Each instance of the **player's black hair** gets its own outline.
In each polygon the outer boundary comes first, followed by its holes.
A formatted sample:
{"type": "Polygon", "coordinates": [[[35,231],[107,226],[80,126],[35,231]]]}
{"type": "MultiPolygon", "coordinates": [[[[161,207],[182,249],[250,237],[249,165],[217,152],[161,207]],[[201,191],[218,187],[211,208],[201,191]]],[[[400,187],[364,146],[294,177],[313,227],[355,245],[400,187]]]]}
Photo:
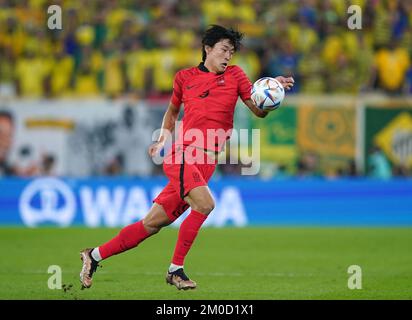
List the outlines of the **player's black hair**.
{"type": "Polygon", "coordinates": [[[231,28],[227,28],[217,25],[211,25],[205,32],[202,39],[202,60],[204,63],[206,59],[206,55],[205,46],[207,45],[212,47],[219,41],[224,39],[228,39],[233,46],[236,52],[240,47],[242,38],[243,38],[243,34],[231,28]]]}
{"type": "Polygon", "coordinates": [[[7,118],[12,124],[14,121],[13,115],[9,112],[5,110],[0,110],[0,118],[5,117],[3,118],[7,118]]]}

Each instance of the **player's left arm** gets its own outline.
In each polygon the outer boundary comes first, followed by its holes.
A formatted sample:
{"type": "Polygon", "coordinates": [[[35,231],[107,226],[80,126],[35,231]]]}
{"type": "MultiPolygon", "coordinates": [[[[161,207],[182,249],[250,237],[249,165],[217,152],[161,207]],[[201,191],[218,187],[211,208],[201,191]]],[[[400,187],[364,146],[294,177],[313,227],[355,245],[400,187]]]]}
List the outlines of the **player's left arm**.
{"type": "MultiPolygon", "coordinates": [[[[263,110],[257,107],[253,101],[252,99],[248,99],[244,101],[245,105],[258,117],[263,118],[267,116],[269,112],[270,111],[263,110]]],[[[289,90],[293,87],[294,83],[294,79],[291,77],[287,77],[279,76],[274,79],[278,80],[281,83],[285,90],[289,90]]]]}

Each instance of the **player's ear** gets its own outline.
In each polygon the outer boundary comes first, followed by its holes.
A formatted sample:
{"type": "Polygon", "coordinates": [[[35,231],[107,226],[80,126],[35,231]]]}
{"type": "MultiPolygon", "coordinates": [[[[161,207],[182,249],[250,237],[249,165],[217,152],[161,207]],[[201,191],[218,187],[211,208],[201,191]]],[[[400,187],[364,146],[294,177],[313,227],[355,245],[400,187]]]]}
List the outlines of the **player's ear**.
{"type": "Polygon", "coordinates": [[[205,50],[207,55],[208,54],[212,51],[212,47],[208,45],[205,45],[205,50]]]}

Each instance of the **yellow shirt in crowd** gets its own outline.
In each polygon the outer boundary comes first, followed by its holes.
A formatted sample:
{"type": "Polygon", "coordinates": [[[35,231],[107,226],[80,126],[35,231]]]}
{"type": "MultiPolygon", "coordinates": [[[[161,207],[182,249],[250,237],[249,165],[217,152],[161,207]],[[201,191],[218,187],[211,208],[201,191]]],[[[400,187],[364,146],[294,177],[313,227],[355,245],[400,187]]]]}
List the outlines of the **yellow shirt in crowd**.
{"type": "Polygon", "coordinates": [[[409,56],[407,50],[403,48],[398,48],[392,51],[386,49],[382,49],[377,52],[375,56],[375,62],[377,69],[379,80],[382,86],[387,89],[391,90],[395,90],[402,86],[405,76],[410,64],[409,56]]]}
{"type": "Polygon", "coordinates": [[[50,71],[51,67],[50,59],[44,58],[38,58],[28,59],[24,58],[20,59],[17,63],[16,68],[16,72],[17,78],[19,83],[22,96],[29,97],[42,97],[44,94],[44,82],[46,78],[50,71]]]}

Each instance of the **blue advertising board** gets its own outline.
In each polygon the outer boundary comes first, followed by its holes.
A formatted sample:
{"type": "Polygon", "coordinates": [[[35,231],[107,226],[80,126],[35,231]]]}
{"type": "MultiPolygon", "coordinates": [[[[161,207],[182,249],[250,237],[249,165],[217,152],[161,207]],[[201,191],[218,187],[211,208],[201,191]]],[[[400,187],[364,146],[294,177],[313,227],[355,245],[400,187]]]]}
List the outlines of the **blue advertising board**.
{"type": "MultiPolygon", "coordinates": [[[[219,227],[226,226],[280,225],[331,226],[412,226],[412,179],[382,181],[365,179],[347,180],[300,179],[282,180],[263,180],[256,178],[240,177],[214,179],[209,183],[216,202],[215,209],[206,221],[206,225],[219,227]]],[[[167,182],[164,178],[137,179],[127,178],[97,178],[77,179],[42,177],[35,179],[0,179],[0,225],[22,225],[32,227],[51,225],[63,227],[78,225],[90,227],[117,227],[129,224],[144,217],[152,203],[152,199],[160,192],[167,182]]],[[[185,214],[173,224],[178,226],[185,214]]]]}

